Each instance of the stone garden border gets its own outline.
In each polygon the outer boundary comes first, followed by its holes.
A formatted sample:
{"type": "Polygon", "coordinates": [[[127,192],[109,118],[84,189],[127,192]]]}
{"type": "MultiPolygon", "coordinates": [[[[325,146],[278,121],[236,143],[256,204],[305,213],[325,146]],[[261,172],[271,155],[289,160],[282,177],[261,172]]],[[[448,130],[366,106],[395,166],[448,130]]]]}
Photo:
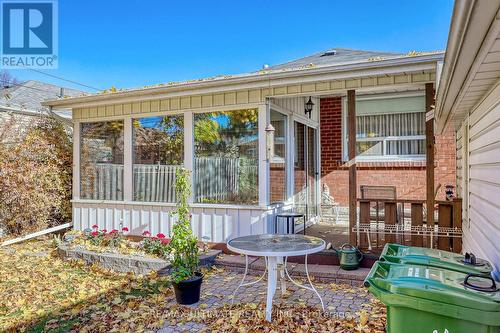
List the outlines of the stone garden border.
{"type": "MultiPolygon", "coordinates": [[[[79,259],[84,261],[88,264],[97,264],[104,268],[123,273],[130,272],[137,274],[146,274],[156,270],[161,275],[170,273],[170,263],[163,259],[138,256],[126,255],[115,253],[105,252],[99,253],[87,250],[80,247],[71,248],[65,245],[59,245],[57,251],[62,258],[69,259],[79,259]]],[[[214,263],[216,258],[221,252],[220,250],[209,250],[208,252],[200,255],[200,266],[210,266],[214,263]]]]}

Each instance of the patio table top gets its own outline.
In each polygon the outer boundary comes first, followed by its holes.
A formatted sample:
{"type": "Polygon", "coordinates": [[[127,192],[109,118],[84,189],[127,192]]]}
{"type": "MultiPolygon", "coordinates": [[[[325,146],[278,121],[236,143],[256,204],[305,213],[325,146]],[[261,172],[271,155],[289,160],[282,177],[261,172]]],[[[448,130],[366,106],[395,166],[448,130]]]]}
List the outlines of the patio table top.
{"type": "Polygon", "coordinates": [[[319,252],[323,250],[326,246],[325,241],[319,238],[310,236],[294,234],[289,235],[269,234],[260,234],[241,237],[230,240],[227,244],[228,249],[234,252],[248,255],[259,256],[277,256],[275,257],[299,256],[319,252]]]}

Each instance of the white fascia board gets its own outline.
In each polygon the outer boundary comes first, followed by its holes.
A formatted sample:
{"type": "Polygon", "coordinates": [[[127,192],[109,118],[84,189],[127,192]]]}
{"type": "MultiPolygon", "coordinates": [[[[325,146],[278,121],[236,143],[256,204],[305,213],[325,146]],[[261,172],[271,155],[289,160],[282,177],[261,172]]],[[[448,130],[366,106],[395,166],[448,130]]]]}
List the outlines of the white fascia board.
{"type": "Polygon", "coordinates": [[[244,89],[266,88],[279,85],[305,83],[317,81],[356,78],[401,73],[425,71],[435,71],[437,61],[443,61],[443,52],[425,55],[383,60],[336,66],[327,66],[307,69],[273,72],[265,74],[253,74],[230,77],[230,78],[191,82],[182,84],[138,89],[106,94],[99,94],[45,101],[42,105],[58,108],[74,108],[86,106],[94,106],[115,103],[125,103],[135,101],[139,99],[144,100],[192,95],[244,89]]]}
{"type": "Polygon", "coordinates": [[[458,105],[472,82],[479,67],[494,41],[497,37],[500,26],[497,22],[496,18],[499,13],[500,0],[481,1],[457,0],[454,8],[445,58],[436,98],[436,132],[441,134],[450,123],[453,117],[457,116],[456,111],[458,105]]]}

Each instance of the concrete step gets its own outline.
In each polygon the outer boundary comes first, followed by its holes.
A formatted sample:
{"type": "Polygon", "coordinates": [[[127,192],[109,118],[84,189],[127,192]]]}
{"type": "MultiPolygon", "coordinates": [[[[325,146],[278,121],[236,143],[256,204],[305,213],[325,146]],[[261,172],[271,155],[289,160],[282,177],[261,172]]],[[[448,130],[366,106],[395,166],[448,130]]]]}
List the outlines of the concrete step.
{"type": "MultiPolygon", "coordinates": [[[[350,271],[342,270],[339,266],[327,265],[309,264],[308,269],[310,277],[315,281],[326,283],[344,284],[358,287],[362,286],[364,280],[371,269],[365,268],[359,268],[356,270],[350,271]]],[[[245,256],[224,254],[217,257],[214,264],[219,267],[222,267],[230,271],[239,273],[243,273],[245,268],[245,256]]],[[[249,267],[248,273],[252,275],[258,276],[262,275],[265,269],[265,262],[263,258],[259,257],[248,257],[249,267]]],[[[306,279],[306,275],[305,264],[287,263],[288,273],[294,278],[306,279]]]]}

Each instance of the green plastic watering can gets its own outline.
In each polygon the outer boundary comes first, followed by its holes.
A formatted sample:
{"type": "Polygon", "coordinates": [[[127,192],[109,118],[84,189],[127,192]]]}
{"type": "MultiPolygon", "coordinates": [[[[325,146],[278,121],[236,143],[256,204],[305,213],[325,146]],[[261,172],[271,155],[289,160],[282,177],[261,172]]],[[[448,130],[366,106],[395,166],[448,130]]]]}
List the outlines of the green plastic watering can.
{"type": "Polygon", "coordinates": [[[340,263],[340,267],[345,270],[354,270],[358,268],[361,261],[363,259],[363,255],[360,250],[356,247],[346,243],[341,246],[339,250],[336,250],[337,254],[338,254],[340,263]]]}

